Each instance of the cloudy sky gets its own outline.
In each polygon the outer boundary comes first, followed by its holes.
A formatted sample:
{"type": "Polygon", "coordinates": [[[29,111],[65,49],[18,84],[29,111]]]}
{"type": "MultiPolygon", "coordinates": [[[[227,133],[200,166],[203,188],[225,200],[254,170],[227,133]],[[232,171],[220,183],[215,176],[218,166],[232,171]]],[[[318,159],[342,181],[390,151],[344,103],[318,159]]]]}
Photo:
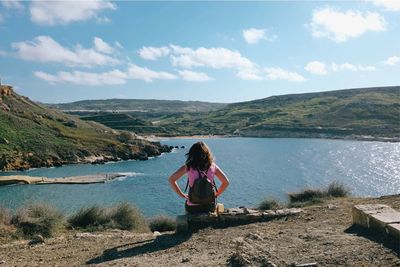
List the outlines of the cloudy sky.
{"type": "Polygon", "coordinates": [[[289,1],[279,2],[209,2],[65,1],[0,1],[0,76],[3,82],[14,85],[18,92],[36,101],[55,103],[87,99],[126,98],[198,100],[216,102],[235,102],[256,99],[274,95],[377,86],[400,85],[400,1],[370,0],[372,1],[330,2],[289,1]]]}

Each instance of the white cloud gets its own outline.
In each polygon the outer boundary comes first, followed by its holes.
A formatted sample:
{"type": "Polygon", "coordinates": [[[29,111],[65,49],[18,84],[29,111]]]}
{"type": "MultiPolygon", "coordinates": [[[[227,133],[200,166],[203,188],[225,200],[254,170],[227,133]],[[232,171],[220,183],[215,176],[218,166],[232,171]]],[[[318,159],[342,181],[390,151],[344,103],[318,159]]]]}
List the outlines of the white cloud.
{"type": "Polygon", "coordinates": [[[236,68],[241,69],[248,68],[252,68],[255,64],[248,59],[244,57],[237,51],[231,50],[224,48],[206,48],[202,47],[195,49],[182,47],[174,45],[171,45],[172,53],[175,54],[171,56],[172,61],[172,65],[186,68],[199,67],[208,67],[216,69],[229,68],[236,68]]]}
{"type": "Polygon", "coordinates": [[[164,80],[171,80],[179,78],[175,75],[167,72],[159,71],[155,71],[151,70],[146,67],[141,67],[134,64],[131,64],[127,72],[129,78],[132,79],[138,79],[143,80],[147,82],[152,82],[152,81],[157,79],[164,80]]]}
{"type": "Polygon", "coordinates": [[[147,82],[151,82],[154,80],[170,80],[177,79],[177,76],[167,72],[158,71],[154,71],[147,68],[131,64],[127,70],[128,71],[121,71],[117,69],[110,71],[101,73],[89,72],[74,71],[70,72],[59,72],[55,75],[40,71],[33,72],[37,78],[47,81],[51,84],[62,83],[69,83],[73,84],[93,86],[114,85],[125,84],[129,80],[142,80],[147,82]]]}
{"type": "Polygon", "coordinates": [[[400,57],[396,56],[392,56],[388,58],[382,63],[386,65],[390,65],[392,66],[398,64],[400,61],[400,57]]]}
{"type": "Polygon", "coordinates": [[[117,48],[123,49],[123,46],[117,41],[115,41],[114,44],[117,48]]]}
{"type": "MultiPolygon", "coordinates": [[[[197,48],[183,47],[172,44],[168,46],[156,47],[142,47],[138,52],[140,57],[147,60],[156,60],[162,57],[169,57],[173,66],[188,69],[198,67],[204,67],[216,69],[238,69],[238,77],[245,80],[259,80],[263,79],[257,74],[257,65],[242,55],[237,51],[221,47],[213,48],[209,48],[201,47],[197,48]]],[[[199,81],[205,81],[213,79],[204,73],[185,70],[183,71],[178,71],[184,80],[199,81]]]]}
{"type": "Polygon", "coordinates": [[[369,31],[386,31],[386,22],[383,16],[375,12],[369,12],[363,13],[359,11],[348,10],[345,12],[341,12],[335,9],[328,7],[320,9],[314,10],[312,20],[310,24],[312,31],[312,35],[319,38],[324,37],[328,38],[336,42],[344,42],[348,40],[359,36],[369,31]]]}
{"type": "Polygon", "coordinates": [[[109,54],[113,52],[114,50],[110,45],[105,42],[100,38],[99,37],[95,37],[94,40],[94,46],[97,51],[103,53],[109,54]]]}
{"type": "Polygon", "coordinates": [[[66,48],[61,45],[50,37],[48,36],[38,36],[33,39],[33,41],[17,42],[12,44],[12,48],[16,50],[19,57],[26,60],[41,62],[48,62],[59,63],[71,66],[82,66],[86,67],[110,65],[114,65],[120,62],[118,60],[102,53],[95,48],[88,49],[82,48],[79,44],[73,49],[66,48]]]}
{"type": "Polygon", "coordinates": [[[96,17],[96,23],[99,24],[107,24],[111,23],[111,21],[108,17],[102,16],[104,17],[96,17]]]}
{"type": "Polygon", "coordinates": [[[24,5],[20,2],[22,1],[12,0],[2,0],[1,2],[2,6],[6,8],[7,9],[11,9],[22,10],[24,9],[24,5]]]}
{"type": "Polygon", "coordinates": [[[295,72],[290,72],[281,68],[277,68],[271,67],[273,68],[265,68],[266,76],[267,79],[270,80],[286,80],[292,82],[302,82],[306,80],[303,76],[295,72]]]}
{"type": "Polygon", "coordinates": [[[305,71],[306,70],[311,73],[317,75],[326,75],[327,73],[326,66],[324,62],[316,61],[311,61],[313,62],[309,62],[305,67],[305,71]]]}
{"type": "Polygon", "coordinates": [[[107,72],[101,73],[95,73],[75,71],[71,72],[59,72],[55,75],[54,75],[39,71],[34,72],[35,76],[52,84],[61,83],[70,83],[80,85],[98,86],[105,85],[115,85],[122,84],[126,83],[126,73],[116,70],[107,72]]]}
{"type": "Polygon", "coordinates": [[[386,10],[391,11],[400,11],[400,1],[398,0],[372,0],[372,1],[375,5],[384,7],[386,10]]]}
{"type": "Polygon", "coordinates": [[[98,13],[104,10],[115,10],[116,8],[115,4],[111,3],[110,1],[104,0],[105,1],[99,0],[71,1],[44,1],[36,0],[31,3],[30,8],[31,20],[35,23],[41,25],[53,26],[54,25],[65,25],[71,23],[71,22],[84,21],[94,18],[98,18],[98,13]]]}
{"type": "Polygon", "coordinates": [[[250,68],[248,69],[242,69],[238,71],[237,75],[240,79],[245,80],[252,80],[254,81],[259,80],[263,80],[263,78],[264,77],[260,76],[260,71],[256,68],[250,68]]]}
{"type": "Polygon", "coordinates": [[[138,52],[140,57],[147,60],[155,60],[161,57],[165,57],[166,56],[170,53],[170,49],[168,47],[164,46],[165,47],[142,47],[138,52]]]}
{"type": "Polygon", "coordinates": [[[332,63],[331,66],[332,71],[338,72],[339,71],[375,71],[376,69],[376,67],[371,65],[363,65],[359,64],[357,65],[349,63],[345,62],[347,63],[338,64],[336,63],[332,63]]]}
{"type": "Polygon", "coordinates": [[[252,28],[244,30],[243,29],[242,35],[246,42],[250,44],[255,44],[262,40],[273,41],[277,38],[277,36],[273,34],[274,35],[268,35],[268,33],[267,29],[261,29],[252,28]]]}
{"type": "Polygon", "coordinates": [[[2,50],[0,50],[0,56],[6,56],[7,54],[8,53],[2,50]]]}
{"type": "Polygon", "coordinates": [[[183,80],[197,82],[203,82],[212,80],[214,80],[205,73],[201,72],[197,72],[186,70],[182,70],[184,71],[178,71],[183,80]]]}

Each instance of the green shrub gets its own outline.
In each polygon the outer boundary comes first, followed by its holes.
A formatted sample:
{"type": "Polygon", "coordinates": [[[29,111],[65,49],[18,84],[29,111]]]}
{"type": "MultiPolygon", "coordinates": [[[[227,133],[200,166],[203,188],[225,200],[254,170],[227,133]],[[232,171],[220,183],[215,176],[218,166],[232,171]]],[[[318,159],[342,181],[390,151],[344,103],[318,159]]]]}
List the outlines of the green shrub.
{"type": "Polygon", "coordinates": [[[350,190],[346,186],[339,182],[335,181],[330,183],[327,188],[323,189],[304,189],[303,191],[295,193],[289,193],[288,195],[291,208],[292,207],[299,207],[312,204],[321,203],[325,199],[336,197],[344,197],[349,196],[350,190]]]}
{"type": "Polygon", "coordinates": [[[89,207],[80,209],[77,213],[72,215],[68,220],[70,227],[75,228],[82,228],[88,230],[98,230],[110,228],[114,229],[131,230],[141,232],[145,232],[149,230],[145,220],[143,216],[137,208],[131,204],[127,203],[119,203],[116,207],[108,208],[103,208],[96,205],[89,207]]]}
{"type": "Polygon", "coordinates": [[[172,218],[164,215],[160,215],[158,216],[153,218],[149,220],[149,224],[150,230],[154,232],[155,231],[163,232],[168,231],[175,231],[177,226],[176,223],[175,219],[172,218]]]}
{"type": "Polygon", "coordinates": [[[48,204],[40,203],[30,205],[25,208],[19,209],[15,215],[11,218],[11,223],[14,224],[23,235],[29,237],[39,234],[45,237],[50,237],[54,235],[64,224],[64,218],[62,214],[57,210],[48,204]]]}
{"type": "Polygon", "coordinates": [[[284,208],[285,205],[278,201],[274,199],[265,199],[259,204],[257,208],[261,210],[274,210],[284,208]]]}
{"type": "Polygon", "coordinates": [[[110,209],[108,213],[108,218],[111,224],[107,227],[120,229],[125,230],[134,230],[140,232],[147,232],[149,229],[147,225],[146,220],[137,208],[131,204],[125,202],[119,204],[115,207],[110,209]]]}
{"type": "Polygon", "coordinates": [[[326,191],[327,195],[334,197],[345,197],[350,195],[350,191],[348,187],[347,187],[343,184],[336,181],[335,181],[330,184],[329,185],[326,191]]]}
{"type": "Polygon", "coordinates": [[[107,218],[106,218],[104,209],[103,209],[96,205],[93,206],[80,209],[77,213],[72,215],[68,220],[69,225],[74,228],[85,228],[98,227],[106,224],[107,222],[107,218]]]}
{"type": "Polygon", "coordinates": [[[299,202],[310,202],[326,197],[326,196],[325,192],[319,189],[304,189],[303,191],[295,193],[290,193],[288,194],[290,203],[299,202]]]}

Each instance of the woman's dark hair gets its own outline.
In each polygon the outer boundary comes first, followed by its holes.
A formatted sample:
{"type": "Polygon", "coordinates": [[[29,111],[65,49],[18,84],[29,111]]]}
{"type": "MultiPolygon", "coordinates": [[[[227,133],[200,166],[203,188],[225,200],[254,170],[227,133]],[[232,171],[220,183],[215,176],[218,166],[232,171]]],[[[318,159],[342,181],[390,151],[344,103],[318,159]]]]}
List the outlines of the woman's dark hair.
{"type": "Polygon", "coordinates": [[[186,155],[187,157],[186,163],[187,168],[191,168],[203,171],[205,171],[209,169],[213,161],[213,157],[211,152],[207,145],[203,142],[198,142],[194,144],[193,144],[189,151],[186,155]]]}

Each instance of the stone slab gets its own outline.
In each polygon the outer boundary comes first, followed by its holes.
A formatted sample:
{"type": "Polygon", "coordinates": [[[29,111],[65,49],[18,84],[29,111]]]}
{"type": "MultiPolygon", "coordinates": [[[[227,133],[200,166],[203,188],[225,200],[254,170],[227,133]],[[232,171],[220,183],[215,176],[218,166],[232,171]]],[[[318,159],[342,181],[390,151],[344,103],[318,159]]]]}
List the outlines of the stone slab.
{"type": "Polygon", "coordinates": [[[290,216],[298,214],[304,210],[297,208],[274,210],[261,210],[245,208],[230,208],[221,213],[209,212],[211,213],[202,213],[182,215],[177,217],[177,223],[179,228],[181,229],[177,231],[184,231],[189,229],[189,227],[208,226],[212,225],[217,226],[225,226],[239,224],[243,224],[257,222],[267,221],[275,218],[279,218],[285,216],[290,216]]]}
{"type": "Polygon", "coordinates": [[[386,228],[386,232],[390,235],[395,237],[400,244],[400,223],[394,223],[392,224],[388,224],[386,228]]]}
{"type": "Polygon", "coordinates": [[[398,239],[400,238],[400,212],[397,211],[386,205],[378,204],[369,204],[365,205],[355,205],[352,210],[353,223],[364,227],[370,229],[389,234],[391,236],[398,239]]]}
{"type": "Polygon", "coordinates": [[[123,174],[115,173],[107,173],[105,174],[99,174],[80,176],[69,177],[57,178],[37,177],[31,176],[24,176],[20,175],[6,176],[0,177],[0,185],[21,184],[83,184],[104,183],[124,176],[123,174]]]}

